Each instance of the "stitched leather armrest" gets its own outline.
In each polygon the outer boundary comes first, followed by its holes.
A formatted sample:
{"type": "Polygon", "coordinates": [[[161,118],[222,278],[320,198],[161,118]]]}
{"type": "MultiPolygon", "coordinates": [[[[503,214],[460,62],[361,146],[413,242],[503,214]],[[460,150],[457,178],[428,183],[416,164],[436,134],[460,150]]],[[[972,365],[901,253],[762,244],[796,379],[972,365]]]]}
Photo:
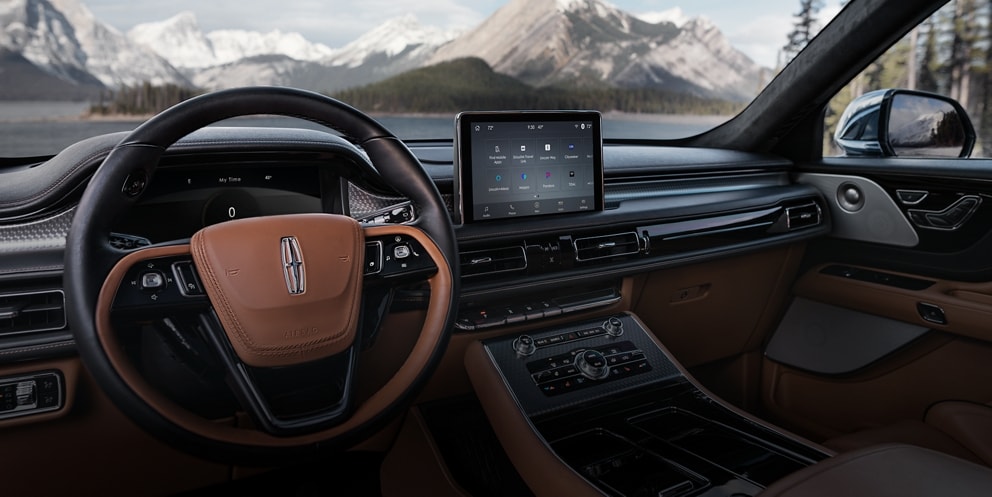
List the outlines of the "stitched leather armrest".
{"type": "Polygon", "coordinates": [[[759,497],[833,497],[837,496],[854,497],[902,497],[952,495],[957,497],[988,496],[992,490],[992,469],[924,448],[907,445],[881,445],[843,454],[823,461],[791,475],[769,486],[759,497]]]}

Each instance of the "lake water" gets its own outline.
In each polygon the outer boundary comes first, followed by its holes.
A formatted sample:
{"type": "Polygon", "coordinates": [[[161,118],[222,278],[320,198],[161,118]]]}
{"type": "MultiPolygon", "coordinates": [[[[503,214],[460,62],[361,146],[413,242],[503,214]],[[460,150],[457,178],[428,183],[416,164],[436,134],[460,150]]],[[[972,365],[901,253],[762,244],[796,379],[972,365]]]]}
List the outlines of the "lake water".
{"type": "MultiPolygon", "coordinates": [[[[88,107],[87,103],[67,102],[12,102],[0,101],[0,157],[18,157],[50,155],[73,143],[89,137],[107,133],[132,130],[142,122],[138,120],[89,120],[79,118],[88,107]]],[[[686,116],[607,114],[604,118],[604,138],[659,139],[680,138],[695,135],[721,123],[727,118],[718,116],[686,116]]],[[[388,129],[403,139],[452,139],[454,132],[454,117],[385,115],[375,117],[388,129]]],[[[319,125],[301,120],[262,116],[236,119],[217,123],[226,126],[288,126],[327,130],[319,125]]]]}

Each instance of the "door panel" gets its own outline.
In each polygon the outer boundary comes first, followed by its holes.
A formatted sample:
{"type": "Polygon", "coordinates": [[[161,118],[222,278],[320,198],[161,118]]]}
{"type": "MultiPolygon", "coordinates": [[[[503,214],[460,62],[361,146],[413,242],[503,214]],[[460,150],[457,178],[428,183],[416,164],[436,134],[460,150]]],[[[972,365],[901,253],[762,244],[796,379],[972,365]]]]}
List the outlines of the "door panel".
{"type": "Polygon", "coordinates": [[[855,375],[838,377],[808,373],[765,359],[763,374],[763,406],[775,421],[816,441],[821,441],[846,433],[887,425],[903,419],[922,420],[927,408],[938,400],[957,399],[981,403],[992,402],[992,347],[981,342],[955,339],[941,334],[929,334],[908,347],[855,375]]]}
{"type": "Polygon", "coordinates": [[[926,334],[929,328],[801,298],[795,298],[767,346],[766,355],[770,360],[802,370],[825,375],[849,375],[863,369],[904,347],[926,334]]]}
{"type": "Polygon", "coordinates": [[[826,159],[819,164],[802,166],[796,179],[817,186],[831,205],[833,236],[809,243],[792,293],[795,298],[816,303],[802,318],[812,323],[855,312],[870,315],[871,319],[852,321],[858,330],[845,330],[852,348],[860,342],[902,343],[892,352],[877,355],[865,367],[843,374],[815,373],[792,360],[792,366],[772,359],[784,357],[780,351],[767,354],[763,362],[762,405],[778,422],[819,439],[908,419],[922,419],[927,408],[938,401],[956,399],[985,403],[992,401],[992,201],[992,160],[826,159]],[[860,188],[865,212],[879,211],[867,207],[884,205],[885,225],[909,226],[919,241],[908,245],[905,233],[891,239],[882,236],[884,225],[865,230],[865,221],[845,209],[844,194],[846,184],[879,186],[860,188]],[[926,330],[900,341],[893,338],[892,330],[866,324],[877,318],[902,323],[906,330],[926,330]],[[851,223],[862,223],[860,233],[851,223]]]}

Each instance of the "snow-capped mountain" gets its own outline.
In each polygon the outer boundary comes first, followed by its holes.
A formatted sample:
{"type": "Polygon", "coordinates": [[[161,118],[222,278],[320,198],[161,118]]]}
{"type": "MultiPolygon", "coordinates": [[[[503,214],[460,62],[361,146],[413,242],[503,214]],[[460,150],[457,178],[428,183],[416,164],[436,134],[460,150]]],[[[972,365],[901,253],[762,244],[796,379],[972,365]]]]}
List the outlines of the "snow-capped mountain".
{"type": "Polygon", "coordinates": [[[649,12],[637,14],[637,17],[644,21],[652,24],[656,24],[665,22],[669,22],[679,27],[682,27],[692,19],[684,13],[684,11],[679,7],[674,7],[663,11],[649,12]]]}
{"type": "Polygon", "coordinates": [[[308,41],[300,34],[295,32],[285,33],[278,30],[263,33],[241,30],[221,30],[208,33],[207,38],[211,41],[216,58],[220,64],[231,62],[245,58],[263,55],[284,55],[296,60],[307,61],[317,61],[331,56],[336,52],[325,45],[308,41]]]}
{"type": "Polygon", "coordinates": [[[176,66],[185,70],[197,87],[216,89],[247,85],[292,85],[322,91],[333,91],[377,81],[424,65],[438,47],[454,38],[458,34],[431,27],[423,27],[412,14],[389,20],[352,42],[339,49],[332,49],[322,44],[309,42],[301,34],[276,32],[262,33],[237,30],[222,30],[203,33],[193,14],[186,12],[161,22],[141,24],[130,30],[128,35],[133,41],[153,50],[176,66]]]}
{"type": "Polygon", "coordinates": [[[74,30],[68,19],[59,11],[49,8],[48,3],[29,0],[13,0],[0,3],[0,24],[3,28],[0,32],[0,47],[6,51],[18,54],[39,68],[63,80],[84,83],[99,84],[97,80],[86,72],[86,55],[75,36],[74,30]]]}
{"type": "Polygon", "coordinates": [[[164,21],[140,24],[128,31],[127,35],[130,40],[150,50],[154,51],[178,68],[200,68],[212,66],[217,64],[216,57],[213,52],[212,44],[200,29],[195,14],[187,11],[178,14],[164,21]]]}
{"type": "Polygon", "coordinates": [[[411,69],[463,57],[481,57],[495,70],[534,86],[558,84],[659,88],[703,96],[743,100],[752,97],[763,83],[763,69],[729,44],[717,28],[704,18],[688,19],[679,8],[635,17],[601,0],[512,0],[475,28],[461,35],[422,25],[411,15],[385,22],[338,50],[307,40],[299,33],[222,30],[204,33],[191,13],[181,13],[164,21],[137,25],[126,36],[96,19],[79,0],[0,0],[0,71],[6,63],[26,79],[38,76],[23,64],[32,64],[52,78],[46,87],[63,88],[53,80],[95,88],[150,83],[171,83],[215,89],[247,85],[288,85],[329,92],[376,82],[411,69]]]}
{"type": "Polygon", "coordinates": [[[119,31],[101,22],[78,0],[9,0],[0,9],[0,20],[4,27],[0,40],[0,47],[21,55],[39,68],[64,80],[79,84],[92,84],[95,80],[106,86],[135,85],[146,81],[155,84],[188,84],[187,80],[165,60],[148,50],[135,46],[119,31]]]}
{"type": "Polygon", "coordinates": [[[746,100],[754,96],[762,82],[762,68],[731,46],[715,26],[704,19],[690,20],[680,27],[670,20],[650,23],[599,0],[514,0],[501,8],[476,28],[439,49],[431,61],[438,62],[469,56],[477,56],[487,61],[496,71],[516,77],[532,85],[601,83],[634,87],[647,86],[692,93],[702,96],[746,100]]]}
{"type": "Polygon", "coordinates": [[[325,45],[308,41],[297,32],[286,33],[276,30],[266,33],[241,30],[219,30],[205,33],[201,30],[194,13],[186,11],[164,21],[140,24],[131,29],[127,35],[134,42],[159,54],[176,67],[186,69],[200,69],[227,64],[246,58],[269,55],[279,55],[302,61],[313,61],[328,58],[336,52],[325,45]]]}
{"type": "MultiPolygon", "coordinates": [[[[311,57],[305,57],[294,51],[284,50],[260,56],[251,56],[196,71],[191,78],[196,85],[203,88],[214,89],[250,84],[289,85],[320,91],[331,92],[375,82],[406,71],[424,66],[440,46],[454,38],[458,34],[421,25],[414,16],[405,16],[385,22],[340,49],[331,50],[329,55],[317,57],[327,51],[313,52],[311,57]]],[[[212,41],[218,32],[212,32],[205,36],[212,41]]],[[[219,44],[214,42],[214,50],[219,44]]]]}
{"type": "Polygon", "coordinates": [[[455,38],[459,33],[423,26],[412,14],[401,17],[392,19],[373,29],[354,41],[346,45],[325,61],[331,65],[337,66],[358,67],[370,59],[379,56],[394,58],[401,56],[411,61],[412,65],[420,65],[432,56],[437,48],[455,38]]]}

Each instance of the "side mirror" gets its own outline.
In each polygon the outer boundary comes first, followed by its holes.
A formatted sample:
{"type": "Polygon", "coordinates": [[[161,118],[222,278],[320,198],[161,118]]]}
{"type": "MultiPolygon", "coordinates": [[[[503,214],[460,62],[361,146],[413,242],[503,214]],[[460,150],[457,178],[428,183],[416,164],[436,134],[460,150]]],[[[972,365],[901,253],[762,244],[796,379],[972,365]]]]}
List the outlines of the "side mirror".
{"type": "Polygon", "coordinates": [[[851,102],[842,115],[834,135],[834,142],[849,156],[910,157],[969,157],[976,139],[974,128],[966,112],[958,102],[945,96],[924,92],[900,89],[885,89],[867,93],[851,102]]]}

